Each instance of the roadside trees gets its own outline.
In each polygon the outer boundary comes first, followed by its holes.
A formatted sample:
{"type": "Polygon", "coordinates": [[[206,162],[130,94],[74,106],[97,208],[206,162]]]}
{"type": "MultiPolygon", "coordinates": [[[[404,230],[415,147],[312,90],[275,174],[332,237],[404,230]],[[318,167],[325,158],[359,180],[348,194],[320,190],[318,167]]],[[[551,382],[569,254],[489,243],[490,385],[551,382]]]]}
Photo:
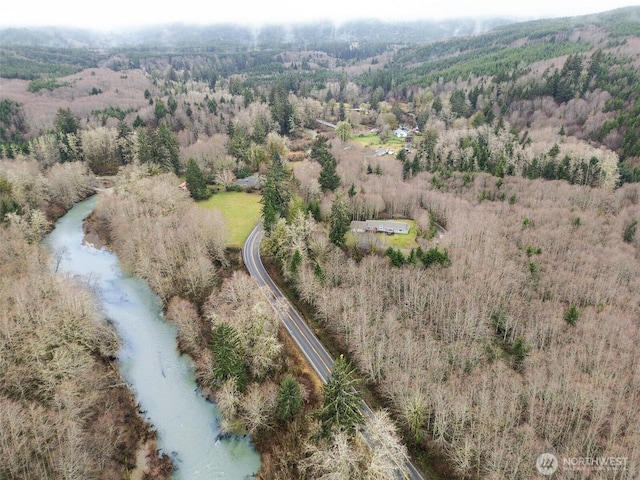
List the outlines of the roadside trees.
{"type": "Polygon", "coordinates": [[[279,217],[285,218],[290,196],[289,189],[286,184],[288,177],[279,155],[274,155],[272,164],[267,174],[262,201],[262,213],[265,231],[269,233],[279,217]]]}
{"type": "Polygon", "coordinates": [[[357,382],[354,376],[354,370],[346,359],[342,355],[334,362],[331,377],[323,387],[323,405],[317,413],[317,417],[321,423],[320,436],[327,438],[337,431],[342,431],[348,433],[353,433],[358,425],[364,422],[363,416],[359,409],[362,401],[360,394],[353,388],[357,382]]]}
{"type": "Polygon", "coordinates": [[[302,398],[300,386],[296,380],[289,374],[281,383],[277,403],[277,416],[279,420],[284,421],[288,420],[294,416],[302,407],[302,398]]]}

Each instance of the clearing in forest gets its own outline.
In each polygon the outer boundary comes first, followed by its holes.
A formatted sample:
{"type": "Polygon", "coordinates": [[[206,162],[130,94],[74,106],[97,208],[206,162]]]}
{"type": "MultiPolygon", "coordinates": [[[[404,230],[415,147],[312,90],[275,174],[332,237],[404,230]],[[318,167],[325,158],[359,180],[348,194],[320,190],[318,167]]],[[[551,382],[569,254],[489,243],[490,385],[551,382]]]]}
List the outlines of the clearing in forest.
{"type": "Polygon", "coordinates": [[[209,199],[198,203],[198,205],[208,209],[216,209],[220,211],[226,220],[229,233],[229,246],[234,247],[242,247],[242,246],[252,230],[259,221],[261,214],[261,195],[253,193],[237,192],[220,192],[215,194],[209,199]]]}

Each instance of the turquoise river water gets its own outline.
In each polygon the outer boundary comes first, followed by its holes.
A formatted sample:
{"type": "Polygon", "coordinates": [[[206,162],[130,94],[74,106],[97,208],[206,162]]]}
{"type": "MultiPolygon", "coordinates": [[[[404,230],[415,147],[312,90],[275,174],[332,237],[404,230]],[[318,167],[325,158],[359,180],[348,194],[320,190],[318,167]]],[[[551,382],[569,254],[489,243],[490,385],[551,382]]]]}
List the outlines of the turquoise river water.
{"type": "Polygon", "coordinates": [[[247,438],[231,439],[219,439],[219,413],[217,407],[202,396],[196,384],[191,358],[178,352],[175,327],[164,320],[159,300],[144,281],[121,271],[117,256],[106,250],[83,244],[82,222],[95,208],[97,198],[95,196],[76,205],[56,223],[55,230],[46,238],[46,243],[54,254],[58,273],[71,276],[91,286],[99,300],[106,319],[114,325],[121,340],[121,347],[118,357],[120,373],[133,392],[146,419],[158,433],[158,447],[171,458],[174,464],[174,480],[250,479],[260,466],[260,458],[247,438]]]}

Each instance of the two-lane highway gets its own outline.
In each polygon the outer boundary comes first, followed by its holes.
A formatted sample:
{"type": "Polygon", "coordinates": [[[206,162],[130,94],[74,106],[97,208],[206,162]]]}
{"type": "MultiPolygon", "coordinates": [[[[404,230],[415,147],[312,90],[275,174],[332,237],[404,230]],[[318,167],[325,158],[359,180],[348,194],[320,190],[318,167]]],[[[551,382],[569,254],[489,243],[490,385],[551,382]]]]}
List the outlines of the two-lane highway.
{"type": "Polygon", "coordinates": [[[251,233],[243,247],[243,260],[249,272],[267,296],[269,301],[279,316],[286,329],[305,356],[323,383],[327,381],[333,366],[333,359],[294,307],[267,273],[260,257],[260,244],[264,233],[260,223],[251,233]]]}
{"type": "MultiPolygon", "coordinates": [[[[325,383],[330,376],[333,364],[333,360],[327,351],[313,332],[294,307],[267,273],[260,256],[260,244],[264,234],[261,223],[253,229],[243,247],[242,253],[244,262],[248,271],[263,291],[285,327],[320,379],[325,383]]],[[[425,479],[407,457],[403,465],[398,465],[397,478],[409,478],[413,480],[423,480],[425,479]]],[[[372,412],[368,405],[363,402],[362,411],[365,416],[370,416],[372,412]]]]}

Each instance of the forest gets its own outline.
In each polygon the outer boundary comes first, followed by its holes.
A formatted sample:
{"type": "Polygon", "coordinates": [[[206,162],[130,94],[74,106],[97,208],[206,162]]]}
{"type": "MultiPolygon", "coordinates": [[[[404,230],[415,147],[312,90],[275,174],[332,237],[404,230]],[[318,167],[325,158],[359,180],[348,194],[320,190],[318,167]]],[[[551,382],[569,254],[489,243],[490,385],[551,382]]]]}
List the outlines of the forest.
{"type": "MultiPolygon", "coordinates": [[[[625,458],[623,470],[559,469],[554,478],[636,478],[640,473],[640,357],[640,233],[640,8],[634,7],[589,16],[512,24],[487,20],[483,26],[451,23],[361,24],[268,27],[256,33],[228,25],[190,30],[178,25],[153,47],[157,32],[150,28],[125,39],[69,30],[2,31],[0,107],[0,367],[0,445],[2,478],[121,478],[136,465],[130,454],[153,437],[113,366],[119,343],[86,287],[55,276],[41,239],[61,215],[107,180],[110,194],[101,194],[88,226],[131,272],[148,282],[164,305],[166,318],[177,326],[180,349],[193,357],[199,385],[220,407],[224,432],[251,435],[262,456],[261,478],[391,479],[407,454],[429,478],[534,478],[538,454],[552,452],[559,458],[625,458]],[[247,189],[261,198],[265,238],[261,252],[270,272],[337,359],[331,381],[321,386],[252,279],[244,272],[222,211],[202,208],[207,197],[247,189]],[[351,232],[351,220],[399,219],[411,225],[407,236],[351,232]],[[355,407],[364,396],[376,414],[364,418],[355,407]],[[368,449],[363,428],[385,449],[368,449]],[[258,178],[251,188],[241,181],[258,178]]],[[[168,478],[168,468],[157,457],[144,478],[168,478]]]]}

